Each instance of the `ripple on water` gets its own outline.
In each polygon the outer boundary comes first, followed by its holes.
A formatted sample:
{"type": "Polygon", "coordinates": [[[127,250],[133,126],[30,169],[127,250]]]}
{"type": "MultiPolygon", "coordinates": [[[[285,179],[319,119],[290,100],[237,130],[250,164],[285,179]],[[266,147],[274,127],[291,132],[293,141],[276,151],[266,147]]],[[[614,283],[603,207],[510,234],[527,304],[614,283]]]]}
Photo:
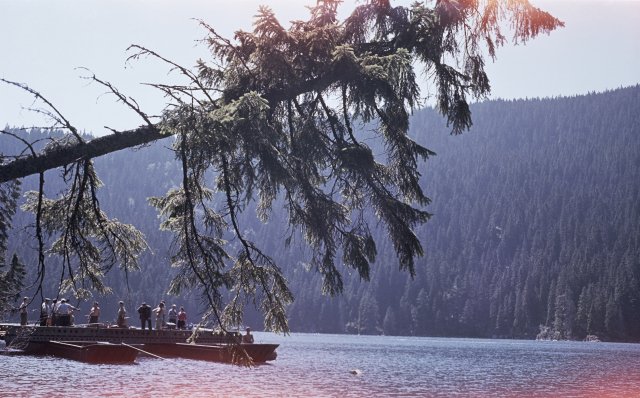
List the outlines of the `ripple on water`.
{"type": "Polygon", "coordinates": [[[544,342],[522,341],[297,334],[286,337],[257,333],[261,342],[280,342],[277,360],[273,363],[250,368],[182,359],[162,360],[140,357],[134,365],[90,365],[62,359],[24,356],[0,356],[0,397],[54,397],[193,397],[360,397],[365,396],[404,397],[408,396],[447,397],[463,396],[538,397],[570,396],[575,397],[640,397],[640,346],[631,344],[544,342]]]}

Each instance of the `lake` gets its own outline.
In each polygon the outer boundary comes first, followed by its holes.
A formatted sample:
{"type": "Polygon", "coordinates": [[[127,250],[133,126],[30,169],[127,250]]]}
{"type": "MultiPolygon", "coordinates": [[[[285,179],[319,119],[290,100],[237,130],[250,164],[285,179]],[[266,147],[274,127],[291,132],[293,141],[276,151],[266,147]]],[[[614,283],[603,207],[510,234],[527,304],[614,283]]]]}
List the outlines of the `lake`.
{"type": "Polygon", "coordinates": [[[632,344],[506,340],[302,334],[284,336],[255,332],[256,342],[274,342],[280,344],[277,360],[254,368],[246,368],[223,364],[179,359],[163,360],[139,357],[134,365],[90,365],[58,358],[21,356],[0,356],[0,397],[213,397],[579,397],[640,397],[640,345],[632,344]]]}

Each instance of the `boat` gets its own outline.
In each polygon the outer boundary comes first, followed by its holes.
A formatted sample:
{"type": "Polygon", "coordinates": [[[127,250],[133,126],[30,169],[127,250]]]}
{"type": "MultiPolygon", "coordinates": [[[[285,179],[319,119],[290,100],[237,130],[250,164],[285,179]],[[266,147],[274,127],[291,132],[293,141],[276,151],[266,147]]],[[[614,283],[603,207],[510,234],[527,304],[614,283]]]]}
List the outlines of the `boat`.
{"type": "Polygon", "coordinates": [[[0,324],[0,339],[4,339],[7,347],[23,350],[28,353],[32,352],[37,353],[42,351],[42,343],[55,342],[75,342],[75,344],[100,342],[129,345],[157,356],[179,357],[212,361],[234,363],[242,358],[242,353],[246,353],[254,363],[260,363],[276,359],[276,352],[277,344],[241,344],[241,334],[237,332],[216,332],[210,329],[197,328],[193,330],[165,329],[159,330],[145,330],[134,328],[122,328],[99,324],[93,324],[81,326],[22,326],[15,324],[0,324]]]}
{"type": "Polygon", "coordinates": [[[170,344],[156,343],[146,343],[138,347],[144,352],[165,358],[181,358],[210,361],[232,363],[241,362],[246,358],[245,354],[250,358],[252,363],[262,363],[276,359],[277,355],[276,350],[279,344],[261,344],[257,343],[247,344],[229,344],[223,345],[219,344],[215,345],[179,343],[170,344]]]}
{"type": "Polygon", "coordinates": [[[91,342],[83,341],[79,342],[71,341],[50,341],[30,344],[28,349],[24,352],[35,355],[49,355],[92,364],[129,364],[134,362],[138,354],[138,350],[131,346],[124,344],[117,344],[102,342],[91,342]]]}
{"type": "Polygon", "coordinates": [[[0,324],[0,338],[4,340],[7,345],[17,348],[22,345],[35,342],[56,341],[101,341],[113,343],[141,344],[148,343],[185,343],[193,337],[193,342],[203,344],[229,344],[240,341],[241,337],[240,333],[234,332],[221,333],[206,329],[184,330],[175,329],[145,330],[134,328],[122,328],[98,324],[93,324],[89,326],[22,326],[15,324],[0,324]]]}

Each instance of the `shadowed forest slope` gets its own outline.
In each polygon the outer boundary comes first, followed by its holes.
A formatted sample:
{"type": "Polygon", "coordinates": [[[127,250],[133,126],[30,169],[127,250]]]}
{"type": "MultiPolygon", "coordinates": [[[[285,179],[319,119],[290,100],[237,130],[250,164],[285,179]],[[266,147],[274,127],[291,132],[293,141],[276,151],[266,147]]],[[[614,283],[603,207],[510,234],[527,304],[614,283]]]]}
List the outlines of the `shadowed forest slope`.
{"type": "MultiPolygon", "coordinates": [[[[345,271],[345,293],[337,298],[322,297],[320,276],[305,266],[306,252],[298,245],[285,246],[286,221],[279,219],[276,203],[273,220],[262,225],[250,209],[244,214],[243,227],[284,267],[296,299],[289,309],[291,331],[409,335],[533,338],[542,330],[547,338],[580,339],[591,333],[607,340],[639,341],[640,333],[640,86],[569,98],[490,101],[472,106],[474,127],[462,136],[451,136],[441,117],[431,108],[417,112],[410,121],[413,138],[438,153],[422,169],[424,187],[434,202],[427,208],[434,217],[418,232],[427,254],[418,261],[415,279],[398,270],[398,262],[382,230],[377,232],[378,256],[368,283],[345,271]]],[[[128,275],[129,291],[124,275],[108,275],[116,295],[103,298],[107,315],[121,297],[127,300],[131,309],[143,300],[153,303],[162,299],[185,304],[195,322],[199,297],[170,298],[165,295],[172,270],[167,267],[170,236],[158,230],[159,221],[154,210],[148,206],[145,198],[162,194],[180,182],[180,171],[169,149],[170,139],[133,152],[124,150],[96,160],[98,174],[105,183],[100,202],[108,213],[143,230],[153,251],[144,254],[142,272],[128,275]]],[[[28,245],[30,215],[17,214],[10,250],[17,250],[27,264],[34,262],[33,245],[28,245]]],[[[50,283],[54,286],[57,274],[55,260],[50,259],[50,283]]],[[[2,152],[11,153],[12,142],[0,135],[2,152]]],[[[61,189],[53,183],[56,172],[48,174],[50,195],[61,189]]],[[[261,321],[249,312],[246,322],[257,328],[261,321]]],[[[22,185],[25,191],[35,186],[29,179],[22,185]]],[[[31,130],[32,138],[43,133],[31,130]]]]}

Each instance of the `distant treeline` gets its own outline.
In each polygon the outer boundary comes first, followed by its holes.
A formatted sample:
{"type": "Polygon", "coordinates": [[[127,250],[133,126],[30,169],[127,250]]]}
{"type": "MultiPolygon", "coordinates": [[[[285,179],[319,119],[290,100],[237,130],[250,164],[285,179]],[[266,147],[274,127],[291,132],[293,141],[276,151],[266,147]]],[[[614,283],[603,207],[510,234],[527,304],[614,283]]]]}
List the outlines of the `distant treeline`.
{"type": "MultiPolygon", "coordinates": [[[[582,339],[591,333],[609,341],[640,341],[640,86],[569,98],[485,102],[472,107],[474,127],[462,136],[450,136],[441,116],[430,108],[416,113],[412,119],[413,138],[438,153],[425,164],[422,181],[433,202],[427,209],[434,217],[418,233],[426,250],[413,279],[401,271],[383,231],[377,232],[378,256],[368,283],[345,271],[345,293],[336,298],[322,297],[320,276],[304,264],[308,253],[298,245],[284,246],[286,222],[275,212],[273,221],[262,225],[249,210],[244,216],[243,227],[285,268],[296,300],[289,310],[291,330],[301,332],[353,333],[399,335],[534,338],[543,328],[550,339],[582,339]]],[[[142,230],[153,250],[144,256],[142,272],[128,275],[130,291],[126,291],[124,275],[109,275],[115,296],[102,298],[115,312],[116,302],[123,296],[133,304],[163,299],[184,303],[194,316],[198,308],[198,297],[167,298],[165,293],[172,270],[167,267],[170,236],[158,230],[159,221],[154,210],[146,204],[146,197],[160,195],[179,183],[179,169],[170,150],[170,139],[139,150],[118,152],[96,160],[97,170],[106,187],[101,192],[101,203],[109,214],[142,230]]],[[[32,231],[23,227],[32,221],[27,214],[17,214],[11,245],[27,263],[34,261],[33,247],[17,245],[32,231]]],[[[0,151],[9,153],[20,144],[0,135],[0,151]]],[[[51,194],[61,190],[53,172],[47,178],[51,194]]],[[[247,323],[259,328],[260,321],[255,314],[248,314],[247,323]]],[[[56,281],[55,259],[51,261],[51,284],[56,281]]],[[[33,181],[25,181],[24,190],[33,189],[33,181]]],[[[31,138],[45,133],[31,130],[31,138]]]]}

